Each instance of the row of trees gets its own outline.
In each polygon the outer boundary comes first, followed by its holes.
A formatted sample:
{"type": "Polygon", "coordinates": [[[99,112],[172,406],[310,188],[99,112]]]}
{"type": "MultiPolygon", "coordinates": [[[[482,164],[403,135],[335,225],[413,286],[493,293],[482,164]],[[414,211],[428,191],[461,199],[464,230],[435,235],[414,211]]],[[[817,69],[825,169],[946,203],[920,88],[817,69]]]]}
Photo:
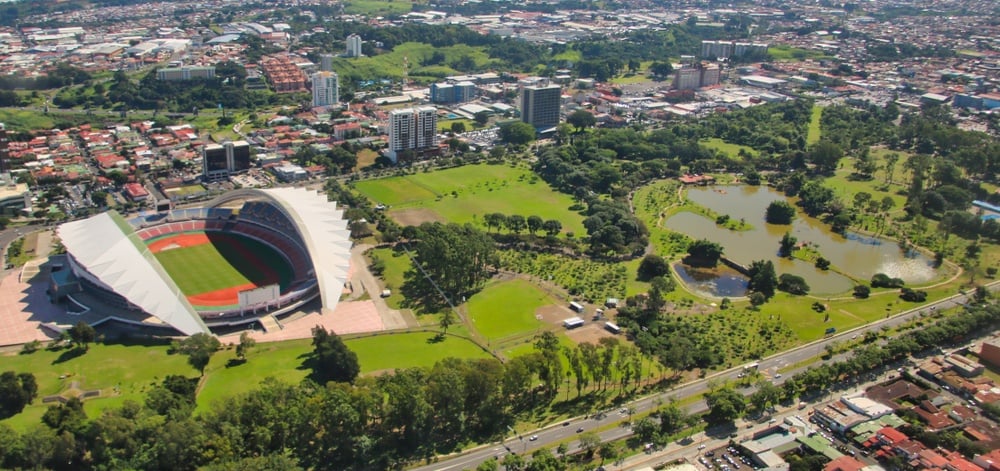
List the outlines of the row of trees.
{"type": "Polygon", "coordinates": [[[547,236],[557,236],[562,229],[562,223],[556,219],[543,220],[540,216],[534,215],[526,217],[517,214],[511,215],[496,212],[483,215],[483,223],[489,231],[495,228],[497,231],[504,229],[512,233],[519,235],[525,230],[533,236],[540,230],[544,232],[547,236]]]}

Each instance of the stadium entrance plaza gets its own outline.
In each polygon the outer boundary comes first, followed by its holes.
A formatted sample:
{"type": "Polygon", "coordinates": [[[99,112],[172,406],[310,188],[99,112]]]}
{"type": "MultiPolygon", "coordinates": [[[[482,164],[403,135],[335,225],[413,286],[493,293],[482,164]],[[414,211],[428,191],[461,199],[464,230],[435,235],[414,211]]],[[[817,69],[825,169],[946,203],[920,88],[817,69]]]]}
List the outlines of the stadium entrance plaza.
{"type": "MultiPolygon", "coordinates": [[[[312,337],[312,328],[319,326],[341,335],[403,329],[418,326],[414,318],[389,308],[379,296],[381,288],[368,269],[363,254],[368,246],[357,246],[352,249],[351,266],[348,277],[348,284],[353,290],[345,289],[345,297],[332,312],[320,313],[318,308],[291,313],[278,322],[281,328],[265,332],[258,329],[234,331],[218,338],[224,343],[238,343],[241,332],[248,331],[257,342],[272,342],[312,337]],[[367,299],[359,300],[367,290],[367,299]]],[[[69,328],[80,320],[99,325],[108,315],[97,314],[97,309],[82,315],[67,314],[66,306],[52,303],[46,292],[48,285],[45,269],[52,238],[50,230],[37,233],[39,257],[21,268],[3,272],[0,281],[0,347],[24,344],[34,340],[47,341],[57,338],[60,330],[69,328]]],[[[158,321],[150,316],[134,313],[142,317],[158,321]]]]}

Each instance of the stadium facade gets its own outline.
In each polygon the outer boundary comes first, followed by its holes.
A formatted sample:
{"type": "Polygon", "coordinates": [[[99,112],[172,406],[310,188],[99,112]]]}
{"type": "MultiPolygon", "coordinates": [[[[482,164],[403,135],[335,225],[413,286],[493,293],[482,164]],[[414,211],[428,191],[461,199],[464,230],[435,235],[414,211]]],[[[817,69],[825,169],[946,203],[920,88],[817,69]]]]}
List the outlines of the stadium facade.
{"type": "Polygon", "coordinates": [[[220,196],[201,208],[192,208],[126,218],[113,211],[61,225],[56,231],[67,252],[68,270],[59,279],[68,280],[50,288],[54,294],[72,297],[74,292],[86,291],[106,304],[133,311],[141,311],[184,334],[210,333],[209,327],[238,325],[253,322],[262,315],[275,315],[291,311],[317,298],[321,300],[322,312],[330,312],[336,307],[348,275],[351,243],[343,212],[324,195],[300,188],[236,190],[220,196]],[[273,299],[255,299],[256,305],[246,305],[243,296],[239,305],[213,309],[195,308],[150,250],[146,241],[167,235],[194,231],[234,233],[267,245],[283,256],[294,272],[294,279],[273,299]]]}

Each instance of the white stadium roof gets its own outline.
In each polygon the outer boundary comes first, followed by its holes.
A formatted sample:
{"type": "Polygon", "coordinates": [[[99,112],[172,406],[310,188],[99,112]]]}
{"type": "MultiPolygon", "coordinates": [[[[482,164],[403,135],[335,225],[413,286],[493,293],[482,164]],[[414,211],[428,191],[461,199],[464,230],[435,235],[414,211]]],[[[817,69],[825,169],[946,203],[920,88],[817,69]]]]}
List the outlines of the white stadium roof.
{"type": "MultiPolygon", "coordinates": [[[[118,213],[111,211],[83,220],[63,224],[57,229],[60,239],[75,261],[109,288],[140,308],[187,335],[210,331],[197,312],[128,223],[118,213]]],[[[213,208],[235,200],[268,200],[293,223],[306,247],[318,285],[324,312],[332,311],[338,303],[349,268],[351,243],[346,221],[334,202],[327,201],[326,195],[300,188],[246,189],[230,192],[205,205],[213,208]]]]}
{"type": "Polygon", "coordinates": [[[115,292],[142,309],[187,335],[209,331],[207,327],[188,300],[128,224],[117,212],[112,211],[99,214],[88,219],[66,223],[60,226],[57,232],[64,246],[77,263],[115,292]]]}

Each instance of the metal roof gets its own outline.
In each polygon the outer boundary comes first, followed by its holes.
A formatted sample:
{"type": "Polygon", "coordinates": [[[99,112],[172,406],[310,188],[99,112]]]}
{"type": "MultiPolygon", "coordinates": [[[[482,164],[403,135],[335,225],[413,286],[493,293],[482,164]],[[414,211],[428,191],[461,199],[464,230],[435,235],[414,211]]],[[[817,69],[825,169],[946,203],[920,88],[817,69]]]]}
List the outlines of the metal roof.
{"type": "Polygon", "coordinates": [[[200,332],[209,333],[209,329],[184,295],[127,222],[116,211],[109,211],[84,220],[70,222],[59,226],[57,233],[62,242],[75,261],[109,288],[143,310],[187,335],[192,335],[200,332]]]}

